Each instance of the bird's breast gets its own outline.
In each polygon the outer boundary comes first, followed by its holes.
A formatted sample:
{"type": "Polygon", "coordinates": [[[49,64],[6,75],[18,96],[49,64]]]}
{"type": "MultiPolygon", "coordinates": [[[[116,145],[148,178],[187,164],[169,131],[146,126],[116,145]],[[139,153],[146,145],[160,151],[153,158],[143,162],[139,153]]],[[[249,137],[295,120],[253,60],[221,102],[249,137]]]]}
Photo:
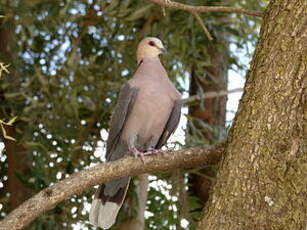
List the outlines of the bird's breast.
{"type": "Polygon", "coordinates": [[[122,137],[126,140],[130,146],[142,146],[151,141],[153,146],[157,143],[162,133],[167,122],[171,112],[174,104],[174,100],[170,97],[167,91],[160,88],[141,88],[139,91],[131,112],[125,124],[122,137]]]}

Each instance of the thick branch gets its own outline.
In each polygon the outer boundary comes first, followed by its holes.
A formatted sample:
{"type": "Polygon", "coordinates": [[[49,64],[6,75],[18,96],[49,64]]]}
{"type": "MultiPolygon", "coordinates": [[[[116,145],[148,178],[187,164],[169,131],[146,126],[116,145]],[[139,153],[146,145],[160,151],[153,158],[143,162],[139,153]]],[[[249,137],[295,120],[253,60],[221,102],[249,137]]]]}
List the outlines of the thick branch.
{"type": "Polygon", "coordinates": [[[141,160],[130,156],[117,161],[100,164],[94,167],[75,173],[68,178],[62,180],[43,190],[25,202],[12,212],[0,222],[0,230],[15,230],[23,228],[44,212],[51,209],[60,202],[76,194],[80,193],[89,187],[109,181],[115,178],[126,176],[133,176],[145,173],[153,173],[165,171],[176,168],[182,168],[201,167],[210,164],[217,163],[220,159],[224,149],[222,145],[218,146],[212,147],[197,147],[184,150],[163,152],[152,156],[146,156],[144,165],[141,160]]]}
{"type": "Polygon", "coordinates": [[[193,6],[180,3],[167,0],[149,0],[155,3],[164,7],[174,8],[174,9],[187,11],[193,13],[193,12],[200,13],[217,12],[234,13],[243,14],[247,15],[252,16],[262,17],[262,13],[257,11],[247,10],[234,8],[221,6],[193,6]]]}

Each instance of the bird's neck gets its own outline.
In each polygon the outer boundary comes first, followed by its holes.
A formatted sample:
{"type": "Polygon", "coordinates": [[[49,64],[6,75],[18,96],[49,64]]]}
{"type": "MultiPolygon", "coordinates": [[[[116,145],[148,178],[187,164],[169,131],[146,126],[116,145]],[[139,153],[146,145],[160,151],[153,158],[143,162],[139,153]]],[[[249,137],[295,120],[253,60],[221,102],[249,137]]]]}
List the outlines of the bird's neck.
{"type": "Polygon", "coordinates": [[[146,78],[158,78],[162,80],[163,79],[168,79],[168,76],[158,56],[157,57],[145,58],[144,57],[140,63],[139,63],[137,71],[138,74],[135,75],[135,77],[146,78]]]}
{"type": "Polygon", "coordinates": [[[154,56],[156,57],[146,57],[140,60],[138,64],[138,68],[145,66],[147,67],[154,66],[156,68],[162,68],[164,71],[164,68],[160,60],[159,56],[154,56]]]}

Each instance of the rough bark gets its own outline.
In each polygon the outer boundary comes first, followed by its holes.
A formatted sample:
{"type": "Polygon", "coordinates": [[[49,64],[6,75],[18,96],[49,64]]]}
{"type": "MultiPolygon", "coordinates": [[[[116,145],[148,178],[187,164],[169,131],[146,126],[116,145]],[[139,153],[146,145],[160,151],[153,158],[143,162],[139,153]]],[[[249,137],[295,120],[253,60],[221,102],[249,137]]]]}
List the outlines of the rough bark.
{"type": "Polygon", "coordinates": [[[307,5],[306,0],[272,0],[266,10],[260,36],[247,78],[245,90],[234,124],[227,141],[225,156],[221,163],[217,180],[198,229],[207,230],[234,229],[238,230],[255,229],[289,229],[302,230],[306,228],[307,220],[307,198],[306,142],[304,142],[304,124],[306,126],[306,109],[306,78],[307,68],[306,63],[307,49],[307,17],[306,13],[307,5]]]}
{"type": "Polygon", "coordinates": [[[162,172],[170,169],[177,168],[204,167],[204,165],[217,163],[221,157],[224,149],[222,145],[209,148],[201,147],[177,151],[175,153],[171,151],[165,152],[150,156],[146,156],[144,164],[140,159],[136,159],[133,157],[126,157],[119,160],[98,165],[94,167],[80,171],[61,181],[43,190],[22,204],[16,209],[14,210],[0,222],[0,230],[15,230],[23,228],[44,212],[53,208],[60,202],[75,194],[77,194],[94,185],[104,183],[113,179],[125,176],[133,176],[148,173],[162,172]]]}

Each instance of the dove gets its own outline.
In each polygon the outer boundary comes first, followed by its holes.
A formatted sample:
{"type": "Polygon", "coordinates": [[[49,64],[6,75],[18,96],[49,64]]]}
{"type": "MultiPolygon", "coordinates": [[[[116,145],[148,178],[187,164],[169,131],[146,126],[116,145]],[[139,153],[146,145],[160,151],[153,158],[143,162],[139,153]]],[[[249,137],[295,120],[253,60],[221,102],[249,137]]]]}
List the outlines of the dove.
{"type": "MultiPolygon", "coordinates": [[[[166,52],[162,43],[158,38],[152,37],[147,37],[140,42],[137,48],[137,62],[138,66],[136,71],[132,78],[122,87],[111,121],[106,150],[106,161],[112,161],[117,160],[129,154],[139,157],[144,162],[144,155],[155,153],[160,150],[177,127],[180,119],[182,103],[180,94],[170,80],[167,73],[160,60],[159,55],[166,52]]],[[[89,218],[91,224],[106,229],[110,228],[115,222],[118,212],[124,201],[125,197],[130,181],[130,177],[123,177],[100,185],[95,194],[91,207],[89,218]]]]}

